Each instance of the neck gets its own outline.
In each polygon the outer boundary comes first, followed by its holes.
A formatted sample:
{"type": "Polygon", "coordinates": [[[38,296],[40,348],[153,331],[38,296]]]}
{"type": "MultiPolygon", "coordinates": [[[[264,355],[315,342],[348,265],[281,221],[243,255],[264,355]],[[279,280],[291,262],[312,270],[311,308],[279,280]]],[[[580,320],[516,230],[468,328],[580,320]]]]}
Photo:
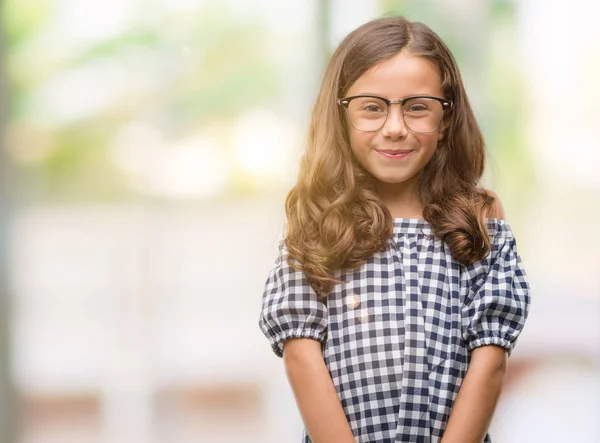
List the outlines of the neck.
{"type": "Polygon", "coordinates": [[[390,184],[388,183],[378,182],[377,187],[380,197],[394,218],[423,218],[422,209],[422,205],[417,195],[417,180],[411,180],[407,182],[390,184]]]}

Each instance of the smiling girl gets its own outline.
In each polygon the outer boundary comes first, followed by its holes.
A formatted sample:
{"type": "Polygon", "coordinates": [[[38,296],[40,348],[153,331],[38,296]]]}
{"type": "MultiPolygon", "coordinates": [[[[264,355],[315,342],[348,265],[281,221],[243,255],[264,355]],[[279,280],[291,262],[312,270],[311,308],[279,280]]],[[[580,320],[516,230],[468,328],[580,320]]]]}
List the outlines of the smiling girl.
{"type": "Polygon", "coordinates": [[[312,116],[308,141],[297,183],[286,198],[287,232],[278,257],[266,283],[259,325],[277,355],[282,357],[306,430],[303,441],[319,443],[373,442],[468,443],[492,442],[487,431],[504,381],[508,358],[528,316],[530,300],[528,281],[514,239],[497,195],[480,187],[485,157],[484,140],[470,106],[456,62],[445,44],[427,26],[398,17],[371,21],[349,34],[335,51],[326,70],[312,116]]]}

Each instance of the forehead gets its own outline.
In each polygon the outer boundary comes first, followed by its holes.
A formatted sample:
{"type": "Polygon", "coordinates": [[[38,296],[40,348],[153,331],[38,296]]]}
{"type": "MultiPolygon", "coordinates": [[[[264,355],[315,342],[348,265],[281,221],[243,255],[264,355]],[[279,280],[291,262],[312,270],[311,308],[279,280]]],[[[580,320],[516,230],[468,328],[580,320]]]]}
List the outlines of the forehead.
{"type": "Polygon", "coordinates": [[[440,72],[436,65],[425,58],[414,55],[407,51],[403,51],[391,58],[376,65],[365,72],[349,89],[346,95],[374,94],[393,99],[397,99],[412,95],[431,95],[443,97],[443,92],[440,72]]]}

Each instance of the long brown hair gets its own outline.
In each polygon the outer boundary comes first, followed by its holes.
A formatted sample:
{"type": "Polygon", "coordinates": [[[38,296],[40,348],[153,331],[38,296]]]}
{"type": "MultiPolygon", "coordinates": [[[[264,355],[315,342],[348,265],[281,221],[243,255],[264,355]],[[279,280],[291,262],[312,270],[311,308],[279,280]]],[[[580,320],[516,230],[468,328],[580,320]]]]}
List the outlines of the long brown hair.
{"type": "Polygon", "coordinates": [[[358,164],[351,151],[347,127],[342,109],[336,102],[363,73],[405,49],[432,62],[440,69],[444,96],[455,103],[448,117],[449,125],[433,157],[420,174],[418,191],[425,220],[430,223],[434,234],[448,244],[455,259],[462,264],[467,265],[486,257],[490,247],[485,218],[495,199],[477,186],[484,170],[485,156],[484,140],[468,100],[457,64],[448,48],[434,32],[423,24],[396,17],[373,20],[356,29],[345,38],[334,53],[326,69],[313,112],[309,129],[306,149],[301,161],[299,177],[286,199],[287,230],[285,242],[289,252],[288,263],[304,272],[315,291],[324,297],[331,292],[336,281],[332,275],[335,270],[357,267],[375,253],[385,248],[392,234],[393,222],[392,216],[378,195],[373,177],[358,164]]]}

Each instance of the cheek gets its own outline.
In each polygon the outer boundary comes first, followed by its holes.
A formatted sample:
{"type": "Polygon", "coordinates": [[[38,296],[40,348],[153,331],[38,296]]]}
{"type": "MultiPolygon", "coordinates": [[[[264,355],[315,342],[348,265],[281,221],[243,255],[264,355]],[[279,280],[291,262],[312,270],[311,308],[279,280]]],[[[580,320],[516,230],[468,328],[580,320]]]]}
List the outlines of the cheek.
{"type": "Polygon", "coordinates": [[[435,151],[437,147],[438,141],[438,132],[428,134],[415,134],[415,136],[419,141],[421,149],[432,155],[435,151]]]}
{"type": "Polygon", "coordinates": [[[369,149],[371,145],[374,134],[370,133],[361,132],[355,131],[350,131],[349,138],[352,150],[355,154],[369,149]]]}

